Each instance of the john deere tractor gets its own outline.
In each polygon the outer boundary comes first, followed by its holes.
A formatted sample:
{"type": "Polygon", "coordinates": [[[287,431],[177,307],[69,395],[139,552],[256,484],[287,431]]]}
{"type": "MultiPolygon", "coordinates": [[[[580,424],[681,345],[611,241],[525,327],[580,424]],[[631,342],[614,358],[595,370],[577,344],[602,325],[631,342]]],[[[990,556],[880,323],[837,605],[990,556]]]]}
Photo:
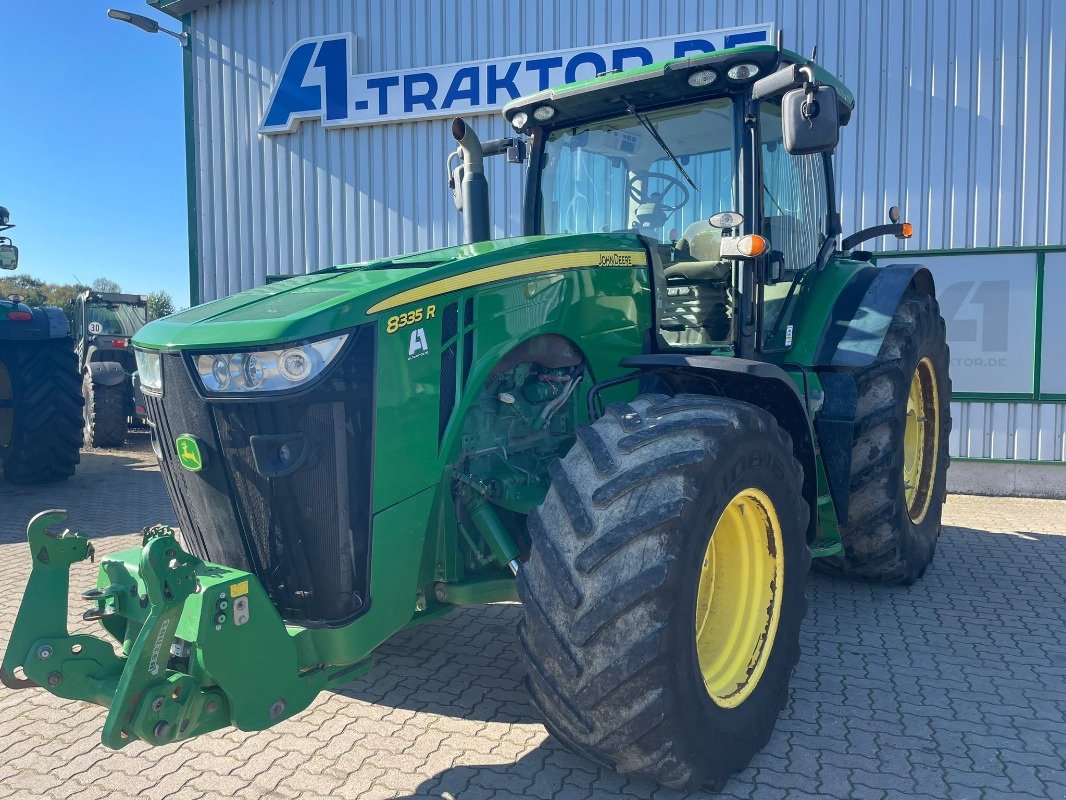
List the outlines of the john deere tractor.
{"type": "Polygon", "coordinates": [[[45,512],[28,525],[33,569],[3,666],[3,681],[109,706],[102,740],[111,747],[175,742],[221,727],[262,730],[303,711],[317,694],[368,671],[376,648],[396,632],[468,604],[519,599],[525,609],[518,629],[530,696],[552,736],[592,760],[678,788],[720,784],[764,745],[787,698],[805,610],[804,588],[812,557],[828,571],[883,583],[910,584],[930,565],[941,524],[949,426],[948,350],[930,273],[919,265],[876,266],[856,245],[873,237],[911,233],[899,217],[841,240],[831,153],[854,108],[852,93],[812,61],[774,46],[750,46],[659,63],[516,99],[503,110],[516,135],[484,144],[461,119],[453,123],[459,163],[450,173],[469,241],[461,246],[324,270],[283,280],[148,324],[133,339],[155,447],[181,528],[146,528],[142,546],[103,558],[97,584],[83,594],[106,637],[67,633],[67,568],[92,552],[85,536],[61,531],[63,512],[45,512]],[[526,165],[524,236],[490,242],[484,158],[498,152],[526,165]]]}
{"type": "MultiPolygon", "coordinates": [[[[0,297],[0,460],[5,480],[15,484],[33,484],[59,482],[72,476],[80,459],[82,403],[78,386],[78,370],[67,318],[61,309],[54,307],[31,307],[23,303],[24,297],[14,294],[0,297]]],[[[18,249],[7,236],[0,236],[0,269],[14,270],[18,265],[18,249]]],[[[0,207],[0,233],[13,228],[7,208],[0,207]]]]}

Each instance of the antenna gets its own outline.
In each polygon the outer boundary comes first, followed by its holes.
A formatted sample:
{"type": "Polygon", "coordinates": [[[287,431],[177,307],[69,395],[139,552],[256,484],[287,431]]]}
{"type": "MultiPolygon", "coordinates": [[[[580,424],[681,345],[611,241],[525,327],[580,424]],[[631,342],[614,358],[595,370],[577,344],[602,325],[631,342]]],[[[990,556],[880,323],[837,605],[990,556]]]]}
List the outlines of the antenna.
{"type": "Polygon", "coordinates": [[[818,46],[814,45],[810,59],[812,63],[816,61],[817,56],[818,46]]]}
{"type": "Polygon", "coordinates": [[[784,39],[783,30],[778,29],[776,33],[776,47],[779,52],[783,51],[784,47],[784,39]]]}

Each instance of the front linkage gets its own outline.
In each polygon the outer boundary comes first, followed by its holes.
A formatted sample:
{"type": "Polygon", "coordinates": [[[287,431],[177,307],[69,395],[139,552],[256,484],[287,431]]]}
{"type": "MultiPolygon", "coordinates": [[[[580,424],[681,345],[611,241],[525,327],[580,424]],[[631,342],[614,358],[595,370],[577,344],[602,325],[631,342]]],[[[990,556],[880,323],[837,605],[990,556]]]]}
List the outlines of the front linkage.
{"type": "Polygon", "coordinates": [[[146,527],[141,548],[130,548],[102,560],[96,587],[81,594],[94,605],[82,615],[84,620],[99,620],[106,632],[122,646],[120,655],[108,640],[67,631],[69,566],[94,556],[93,546],[84,535],[67,530],[54,534],[66,521],[66,511],[52,510],[35,515],[27,529],[32,561],[30,577],[0,672],[0,682],[13,689],[41,686],[59,697],[89,701],[110,708],[101,737],[105,745],[117,749],[137,739],[158,745],[190,738],[231,724],[243,730],[262,730],[305,709],[320,690],[348,681],[369,669],[369,661],[336,670],[321,664],[301,667],[293,630],[286,627],[258,580],[249,573],[203,561],[183,551],[169,526],[146,527]]]}

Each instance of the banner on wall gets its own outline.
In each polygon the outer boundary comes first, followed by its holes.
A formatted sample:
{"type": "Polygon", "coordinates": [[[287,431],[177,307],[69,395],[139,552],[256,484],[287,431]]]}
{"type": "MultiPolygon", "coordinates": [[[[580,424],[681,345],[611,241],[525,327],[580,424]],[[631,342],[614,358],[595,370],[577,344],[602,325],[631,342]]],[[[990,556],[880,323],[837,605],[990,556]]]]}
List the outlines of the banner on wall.
{"type": "Polygon", "coordinates": [[[328,128],[350,127],[387,122],[402,122],[431,117],[481,114],[499,109],[512,99],[555,86],[586,80],[608,71],[629,69],[660,61],[745,45],[772,43],[773,25],[763,24],[586,47],[412,69],[366,74],[355,73],[356,36],[351,32],[302,39],[291,47],[282,65],[259,130],[268,135],[293,132],[304,121],[316,121],[328,128]]]}
{"type": "Polygon", "coordinates": [[[935,280],[938,300],[947,328],[947,338],[951,353],[951,378],[953,393],[1030,393],[1034,390],[1037,256],[1033,253],[970,254],[938,256],[909,255],[902,253],[898,256],[878,256],[877,263],[883,264],[892,262],[920,263],[929,267],[935,280]]]}

